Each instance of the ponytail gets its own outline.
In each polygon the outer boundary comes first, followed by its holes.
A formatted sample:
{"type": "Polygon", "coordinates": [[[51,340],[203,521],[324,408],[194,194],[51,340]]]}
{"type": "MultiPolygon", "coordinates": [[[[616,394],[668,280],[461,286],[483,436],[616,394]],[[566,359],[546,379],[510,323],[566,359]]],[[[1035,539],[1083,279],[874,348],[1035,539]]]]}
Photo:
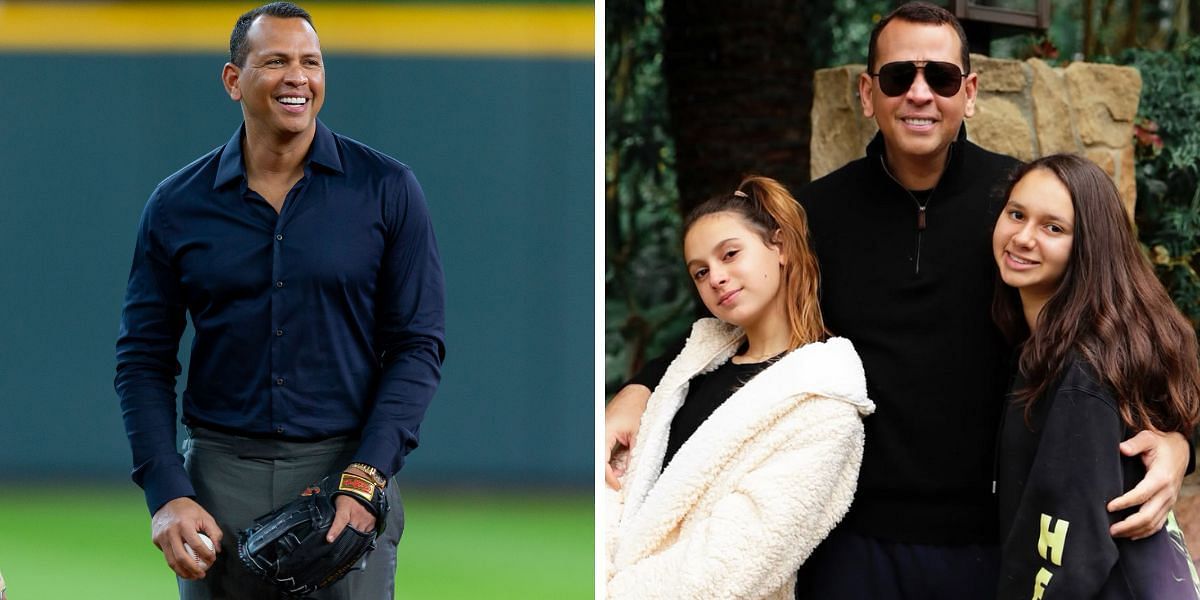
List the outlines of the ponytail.
{"type": "Polygon", "coordinates": [[[747,176],[732,194],[714,197],[692,210],[684,223],[683,232],[685,236],[693,224],[703,216],[723,212],[736,213],[753,229],[759,233],[765,245],[778,245],[784,257],[782,284],[786,318],[790,331],[790,347],[794,348],[826,339],[830,335],[824,324],[819,302],[819,271],[815,255],[811,249],[808,234],[807,218],[801,206],[782,184],[771,178],[760,176],[747,176]]]}

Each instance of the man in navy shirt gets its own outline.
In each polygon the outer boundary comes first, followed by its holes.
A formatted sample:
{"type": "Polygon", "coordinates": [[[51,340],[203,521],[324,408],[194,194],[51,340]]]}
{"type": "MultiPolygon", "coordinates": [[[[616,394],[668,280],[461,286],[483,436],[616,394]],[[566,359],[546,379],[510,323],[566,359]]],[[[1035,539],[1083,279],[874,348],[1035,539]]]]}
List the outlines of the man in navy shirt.
{"type": "MultiPolygon", "coordinates": [[[[143,488],[152,519],[152,538],[178,577],[183,598],[274,597],[236,558],[236,532],[264,513],[288,501],[324,475],[345,471],[364,476],[386,491],[392,506],[388,526],[367,566],[317,596],[332,598],[393,598],[396,546],[404,523],[398,493],[387,483],[417,444],[419,427],[439,380],[444,351],[444,282],[434,236],[422,190],[408,167],[364,145],[331,132],[316,118],[324,100],[324,70],[318,37],[307,11],[280,1],[246,12],[235,25],[222,80],[230,99],[241,103],[245,122],[228,142],[164,180],[153,192],[142,214],[117,343],[116,386],[133,455],[133,480],[143,488]],[[176,355],[188,313],[196,330],[182,409],[189,435],[182,456],[176,448],[175,379],[180,370],[176,355]],[[197,534],[210,536],[224,556],[206,550],[197,534]],[[185,554],[184,542],[199,552],[200,565],[185,554]]],[[[331,541],[348,525],[365,532],[376,526],[372,514],[351,498],[339,496],[331,541]]]]}

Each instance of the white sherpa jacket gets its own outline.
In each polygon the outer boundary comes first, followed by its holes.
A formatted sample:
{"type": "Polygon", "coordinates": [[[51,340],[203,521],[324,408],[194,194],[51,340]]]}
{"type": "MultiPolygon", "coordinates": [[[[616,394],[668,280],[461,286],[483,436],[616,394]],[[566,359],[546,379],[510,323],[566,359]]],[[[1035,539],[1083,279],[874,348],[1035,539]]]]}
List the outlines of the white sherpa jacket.
{"type": "Polygon", "coordinates": [[[721,366],[734,354],[743,337],[741,330],[713,318],[697,321],[682,352],[671,364],[648,402],[619,493],[606,487],[607,596],[612,599],[655,599],[792,598],[797,569],[848,510],[855,489],[864,440],[861,418],[875,409],[867,397],[863,367],[850,341],[837,337],[794,350],[749,381],[716,410],[682,446],[666,469],[662,469],[670,424],[685,399],[691,378],[721,366]]]}

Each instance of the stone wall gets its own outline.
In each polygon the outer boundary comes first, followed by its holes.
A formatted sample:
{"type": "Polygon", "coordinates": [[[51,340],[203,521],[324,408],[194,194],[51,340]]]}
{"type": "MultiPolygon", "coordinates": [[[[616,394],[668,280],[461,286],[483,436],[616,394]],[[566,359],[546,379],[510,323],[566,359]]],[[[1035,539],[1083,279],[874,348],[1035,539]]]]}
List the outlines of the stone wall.
{"type": "MultiPolygon", "coordinates": [[[[1057,152],[1076,152],[1096,162],[1113,177],[1131,213],[1136,197],[1133,127],[1142,83],[1139,72],[1132,67],[1074,62],[1065,68],[1053,68],[1037,58],[1024,61],[994,59],[980,55],[971,55],[972,68],[980,75],[975,116],[967,120],[968,139],[986,148],[1025,160],[1057,152]]],[[[860,156],[877,129],[874,120],[863,118],[857,92],[858,75],[865,69],[861,64],[818,70],[814,78],[810,174],[815,179],[860,156]]]]}

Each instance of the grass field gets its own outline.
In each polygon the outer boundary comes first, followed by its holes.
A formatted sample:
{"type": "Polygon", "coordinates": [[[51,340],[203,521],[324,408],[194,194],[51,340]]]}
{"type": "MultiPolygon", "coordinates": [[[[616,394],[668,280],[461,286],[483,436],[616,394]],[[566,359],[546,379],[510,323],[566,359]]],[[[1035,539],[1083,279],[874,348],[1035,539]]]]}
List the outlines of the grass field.
{"type": "MultiPolygon", "coordinates": [[[[593,597],[593,502],[591,493],[455,491],[412,490],[405,493],[406,527],[400,546],[396,597],[408,600],[477,599],[580,599],[593,597]]],[[[0,570],[8,585],[9,600],[168,599],[177,597],[174,578],[149,538],[149,522],[140,491],[133,486],[72,488],[67,486],[27,487],[16,490],[10,481],[0,493],[0,570]]]]}

